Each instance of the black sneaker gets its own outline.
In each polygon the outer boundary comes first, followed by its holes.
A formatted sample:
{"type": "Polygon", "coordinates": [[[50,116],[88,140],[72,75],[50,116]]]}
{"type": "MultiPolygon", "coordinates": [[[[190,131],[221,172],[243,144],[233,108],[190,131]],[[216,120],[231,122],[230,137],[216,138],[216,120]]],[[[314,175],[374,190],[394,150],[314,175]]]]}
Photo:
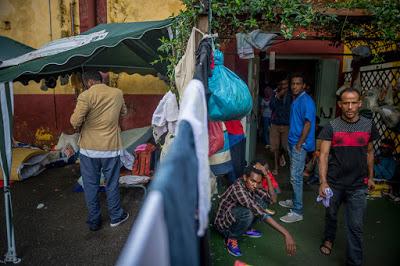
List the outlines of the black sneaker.
{"type": "Polygon", "coordinates": [[[129,213],[124,212],[121,218],[114,223],[110,223],[111,228],[112,227],[114,227],[118,226],[126,221],[129,217],[129,213]]]}
{"type": "Polygon", "coordinates": [[[97,231],[101,229],[101,223],[97,223],[95,224],[89,224],[89,230],[92,231],[97,231]]]}

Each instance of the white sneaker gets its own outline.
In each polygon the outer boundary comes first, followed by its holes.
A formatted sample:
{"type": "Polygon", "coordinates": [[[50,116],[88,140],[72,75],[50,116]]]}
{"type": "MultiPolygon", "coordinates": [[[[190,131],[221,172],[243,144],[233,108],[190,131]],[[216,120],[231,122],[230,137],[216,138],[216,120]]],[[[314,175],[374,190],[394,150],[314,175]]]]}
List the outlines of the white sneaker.
{"type": "Polygon", "coordinates": [[[293,201],[290,199],[286,199],[288,200],[280,201],[279,200],[279,205],[286,208],[293,208],[293,201]]]}
{"type": "Polygon", "coordinates": [[[298,214],[294,212],[291,209],[290,212],[286,215],[280,218],[281,221],[287,223],[292,223],[296,222],[304,220],[303,219],[303,215],[298,214]]]}
{"type": "Polygon", "coordinates": [[[126,212],[122,214],[124,215],[119,219],[120,220],[114,223],[110,223],[110,226],[113,227],[119,226],[119,225],[123,223],[127,220],[128,220],[129,216],[129,213],[126,212]]]}

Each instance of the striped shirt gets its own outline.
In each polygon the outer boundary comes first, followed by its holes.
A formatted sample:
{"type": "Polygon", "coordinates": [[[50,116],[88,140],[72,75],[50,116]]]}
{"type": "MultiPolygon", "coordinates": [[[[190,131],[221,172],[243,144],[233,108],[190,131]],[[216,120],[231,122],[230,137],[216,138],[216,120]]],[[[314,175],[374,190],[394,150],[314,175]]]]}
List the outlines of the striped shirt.
{"type": "Polygon", "coordinates": [[[251,191],[248,189],[246,187],[243,180],[239,178],[222,194],[221,199],[217,213],[214,223],[217,228],[222,231],[228,228],[236,221],[231,211],[234,207],[241,206],[250,209],[255,216],[263,216],[268,213],[256,202],[256,196],[260,197],[263,200],[270,202],[270,196],[265,190],[261,189],[256,189],[255,191],[251,191]]]}
{"type": "Polygon", "coordinates": [[[366,184],[368,176],[368,166],[367,155],[369,143],[378,138],[379,134],[376,128],[371,120],[361,116],[356,122],[349,122],[339,117],[329,122],[320,133],[318,139],[331,141],[331,145],[329,154],[327,178],[330,185],[338,189],[356,189],[364,187],[366,184]]]}

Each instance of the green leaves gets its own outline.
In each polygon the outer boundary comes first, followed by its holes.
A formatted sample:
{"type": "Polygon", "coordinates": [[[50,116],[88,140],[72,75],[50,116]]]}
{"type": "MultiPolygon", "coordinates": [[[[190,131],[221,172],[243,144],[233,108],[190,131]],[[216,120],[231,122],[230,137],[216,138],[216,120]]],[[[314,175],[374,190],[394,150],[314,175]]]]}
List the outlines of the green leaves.
{"type": "MultiPolygon", "coordinates": [[[[374,46],[376,42],[384,41],[390,44],[399,42],[400,36],[400,0],[347,0],[325,1],[297,0],[212,0],[212,21],[211,26],[212,32],[218,32],[222,40],[231,38],[238,32],[249,32],[255,29],[262,29],[268,31],[280,31],[281,36],[286,39],[299,38],[306,39],[308,32],[322,32],[324,36],[329,35],[351,46],[357,45],[358,40],[364,40],[364,45],[374,46]],[[372,19],[359,18],[355,17],[351,18],[315,11],[326,8],[344,9],[367,9],[372,15],[372,19]],[[316,2],[319,9],[316,9],[316,2]]],[[[170,80],[170,86],[173,87],[174,73],[174,67],[184,53],[191,29],[195,24],[199,14],[203,12],[204,6],[197,0],[181,0],[186,7],[175,19],[173,24],[174,40],[163,39],[159,51],[163,54],[157,61],[168,62],[168,76],[170,80]]],[[[382,57],[372,49],[375,61],[381,61],[382,57]]]]}

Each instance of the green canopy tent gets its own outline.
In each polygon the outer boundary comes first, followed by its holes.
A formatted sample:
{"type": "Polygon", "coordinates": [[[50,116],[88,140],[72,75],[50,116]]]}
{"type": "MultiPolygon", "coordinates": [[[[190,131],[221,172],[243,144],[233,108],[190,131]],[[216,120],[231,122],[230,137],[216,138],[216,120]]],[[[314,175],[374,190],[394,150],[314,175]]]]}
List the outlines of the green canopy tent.
{"type": "Polygon", "coordinates": [[[169,38],[168,29],[171,23],[171,19],[160,21],[137,22],[131,23],[123,23],[101,24],[80,35],[81,37],[92,34],[102,32],[106,33],[105,37],[101,39],[93,41],[79,47],[51,55],[29,61],[0,70],[0,82],[18,81],[25,82],[31,80],[39,81],[50,76],[67,74],[75,72],[80,72],[84,69],[94,69],[103,71],[121,72],[156,75],[157,73],[166,74],[166,65],[161,63],[154,65],[150,63],[158,57],[157,49],[160,45],[160,38],[164,37],[169,38]]]}
{"type": "Polygon", "coordinates": [[[2,61],[17,57],[21,55],[32,51],[36,49],[31,47],[4,36],[0,36],[0,48],[1,46],[0,53],[0,65],[2,61]]]}
{"type": "Polygon", "coordinates": [[[19,58],[11,59],[12,63],[8,61],[3,62],[6,68],[0,70],[0,98],[1,102],[0,125],[0,160],[3,172],[4,181],[5,208],[7,224],[7,230],[8,250],[5,256],[5,262],[19,263],[19,259],[16,255],[12,217],[12,210],[11,195],[9,187],[9,178],[12,154],[11,146],[12,136],[12,115],[13,111],[12,98],[12,81],[18,81],[25,83],[31,80],[39,81],[51,77],[89,70],[109,71],[117,73],[121,72],[157,75],[166,75],[166,65],[162,63],[152,64],[152,62],[158,58],[159,54],[157,50],[161,43],[160,39],[171,37],[170,26],[173,20],[168,20],[126,23],[101,24],[78,36],[77,39],[84,39],[89,36],[96,35],[91,40],[75,48],[52,52],[46,56],[41,56],[40,49],[21,56],[26,58],[18,62],[19,58]],[[34,53],[35,57],[28,57],[34,53]]]}

